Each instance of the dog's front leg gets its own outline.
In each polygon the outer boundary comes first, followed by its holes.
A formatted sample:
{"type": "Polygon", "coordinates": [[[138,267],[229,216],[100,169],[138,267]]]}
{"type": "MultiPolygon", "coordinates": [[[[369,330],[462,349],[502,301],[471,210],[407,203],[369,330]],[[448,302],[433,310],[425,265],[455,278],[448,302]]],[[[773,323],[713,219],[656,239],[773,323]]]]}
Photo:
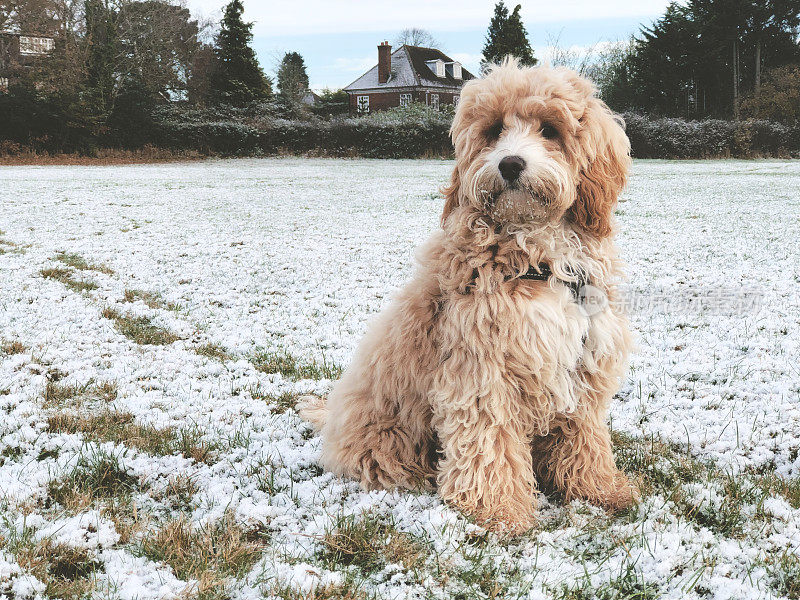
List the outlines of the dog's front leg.
{"type": "Polygon", "coordinates": [[[491,528],[518,534],[533,526],[536,506],[536,486],[530,452],[530,438],[523,429],[519,418],[520,398],[518,390],[503,378],[500,370],[465,351],[456,351],[440,367],[432,386],[433,425],[438,435],[444,456],[440,462],[437,480],[440,494],[444,500],[491,528]]]}
{"type": "Polygon", "coordinates": [[[545,485],[561,492],[567,501],[579,498],[616,510],[630,506],[636,499],[637,491],[624,473],[617,469],[613,455],[610,433],[606,424],[604,411],[595,410],[583,410],[554,423],[550,435],[534,439],[532,447],[534,464],[537,473],[545,485]]]}

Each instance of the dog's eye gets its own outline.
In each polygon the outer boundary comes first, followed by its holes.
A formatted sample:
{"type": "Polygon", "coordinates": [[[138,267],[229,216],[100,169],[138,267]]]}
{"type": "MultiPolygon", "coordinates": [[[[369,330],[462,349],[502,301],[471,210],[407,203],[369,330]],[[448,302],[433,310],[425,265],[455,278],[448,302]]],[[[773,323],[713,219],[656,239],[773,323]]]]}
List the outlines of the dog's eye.
{"type": "Polygon", "coordinates": [[[496,122],[487,130],[486,135],[489,140],[493,141],[498,139],[502,133],[504,126],[503,122],[500,120],[496,122]]]}
{"type": "Polygon", "coordinates": [[[558,132],[556,128],[548,123],[543,123],[541,130],[542,135],[547,139],[554,139],[558,137],[558,132]]]}

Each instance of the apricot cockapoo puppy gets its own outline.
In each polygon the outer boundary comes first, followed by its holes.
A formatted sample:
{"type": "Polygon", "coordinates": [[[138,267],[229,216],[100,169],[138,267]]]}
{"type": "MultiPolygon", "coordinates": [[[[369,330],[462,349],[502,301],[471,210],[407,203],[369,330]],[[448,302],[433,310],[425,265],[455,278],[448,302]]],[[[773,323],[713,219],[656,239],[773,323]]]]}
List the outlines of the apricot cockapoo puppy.
{"type": "Polygon", "coordinates": [[[371,325],[352,362],[327,399],[306,398],[301,412],[323,435],[322,465],[336,473],[355,478],[366,488],[437,486],[442,499],[489,527],[512,532],[523,532],[534,523],[538,486],[561,493],[566,500],[582,498],[614,509],[630,505],[636,490],[615,465],[606,419],[608,405],[623,374],[631,341],[627,320],[614,302],[615,286],[622,276],[613,237],[613,211],[629,166],[629,143],[620,120],[595,96],[593,86],[569,69],[521,68],[509,59],[485,77],[465,84],[451,130],[457,160],[442,214],[442,226],[420,250],[417,274],[371,325]]]}

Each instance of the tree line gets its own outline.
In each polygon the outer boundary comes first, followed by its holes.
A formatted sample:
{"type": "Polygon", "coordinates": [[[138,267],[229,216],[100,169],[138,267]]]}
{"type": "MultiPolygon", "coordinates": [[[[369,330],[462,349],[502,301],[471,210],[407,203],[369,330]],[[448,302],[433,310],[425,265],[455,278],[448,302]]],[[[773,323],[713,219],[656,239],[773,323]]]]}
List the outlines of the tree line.
{"type": "Polygon", "coordinates": [[[800,18],[800,0],[690,0],[685,4],[671,3],[661,17],[625,44],[618,44],[587,66],[587,71],[596,78],[605,100],[617,111],[629,110],[654,115],[699,119],[712,117],[725,119],[762,118],[791,122],[800,118],[800,47],[798,41],[800,18]]]}
{"type": "MultiPolygon", "coordinates": [[[[219,106],[242,107],[269,102],[271,112],[290,119],[306,109],[303,103],[309,84],[304,58],[296,52],[286,52],[277,70],[277,83],[265,74],[252,47],[252,24],[244,21],[242,0],[231,0],[225,7],[221,23],[199,22],[180,0],[8,0],[0,2],[0,30],[55,38],[55,49],[30,67],[11,64],[9,56],[0,56],[0,66],[6,66],[13,82],[6,94],[0,93],[0,112],[8,118],[0,119],[0,139],[43,138],[66,139],[66,146],[81,148],[82,141],[92,144],[140,145],[152,125],[152,111],[160,105],[182,106],[187,109],[219,106]]],[[[322,94],[320,111],[340,112],[348,106],[341,93],[327,92],[322,94]]]]}
{"type": "MultiPolygon", "coordinates": [[[[660,18],[626,42],[599,45],[582,52],[560,48],[557,40],[551,40],[548,59],[552,64],[570,66],[596,82],[604,100],[618,112],[634,112],[654,117],[713,118],[722,119],[759,118],[794,124],[800,117],[800,0],[690,0],[685,3],[672,2],[660,18]]],[[[483,67],[510,54],[518,57],[523,65],[537,65],[520,13],[520,4],[511,10],[501,1],[496,3],[483,48],[483,67]]]]}
{"type": "MultiPolygon", "coordinates": [[[[284,53],[274,79],[265,74],[252,47],[252,24],[244,21],[242,0],[230,0],[219,23],[195,20],[181,0],[0,0],[0,30],[54,37],[55,50],[31,67],[18,70],[8,93],[0,93],[0,139],[47,151],[89,151],[102,146],[134,148],[147,144],[171,145],[165,131],[180,137],[182,149],[202,144],[203,135],[212,134],[217,141],[250,131],[284,131],[278,121],[296,124],[348,112],[347,94],[340,90],[323,92],[312,109],[303,101],[311,92],[304,58],[296,52],[284,53]]],[[[572,67],[596,81],[603,99],[616,111],[645,116],[636,123],[648,157],[662,151],[652,138],[670,129],[667,124],[649,128],[647,119],[666,117],[733,119],[754,117],[790,124],[791,128],[751,127],[747,136],[772,140],[763,148],[788,148],[800,113],[800,48],[798,44],[799,0],[689,0],[685,4],[671,3],[662,17],[625,43],[611,43],[584,53],[561,49],[551,42],[548,61],[572,67]]],[[[523,22],[521,4],[512,7],[496,2],[483,47],[482,69],[512,54],[524,65],[538,64],[523,22]]],[[[402,32],[396,42],[436,47],[439,43],[424,29],[407,29],[402,32]]],[[[419,115],[419,108],[391,116],[391,127],[398,127],[397,119],[405,118],[410,129],[444,118],[419,115]]],[[[258,141],[263,150],[284,146],[291,152],[293,136],[258,141]]],[[[741,128],[729,129],[720,124],[709,130],[721,140],[740,135],[741,128]]],[[[373,123],[363,122],[363,135],[387,125],[379,118],[373,123]]]]}

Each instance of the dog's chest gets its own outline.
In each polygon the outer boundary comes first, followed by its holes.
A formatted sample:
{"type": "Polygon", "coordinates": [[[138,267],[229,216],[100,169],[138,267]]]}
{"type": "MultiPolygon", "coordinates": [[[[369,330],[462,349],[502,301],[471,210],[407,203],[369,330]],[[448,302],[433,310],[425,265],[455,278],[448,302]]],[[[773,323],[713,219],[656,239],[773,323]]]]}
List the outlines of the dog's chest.
{"type": "Polygon", "coordinates": [[[444,329],[454,334],[449,343],[471,347],[474,353],[487,354],[487,360],[496,360],[505,378],[516,380],[520,388],[549,399],[553,412],[570,412],[577,407],[582,395],[583,379],[580,372],[597,370],[603,355],[614,352],[618,341],[614,334],[616,317],[607,308],[590,316],[578,303],[572,291],[566,285],[537,282],[490,294],[463,296],[454,300],[446,316],[448,322],[444,329]]]}

